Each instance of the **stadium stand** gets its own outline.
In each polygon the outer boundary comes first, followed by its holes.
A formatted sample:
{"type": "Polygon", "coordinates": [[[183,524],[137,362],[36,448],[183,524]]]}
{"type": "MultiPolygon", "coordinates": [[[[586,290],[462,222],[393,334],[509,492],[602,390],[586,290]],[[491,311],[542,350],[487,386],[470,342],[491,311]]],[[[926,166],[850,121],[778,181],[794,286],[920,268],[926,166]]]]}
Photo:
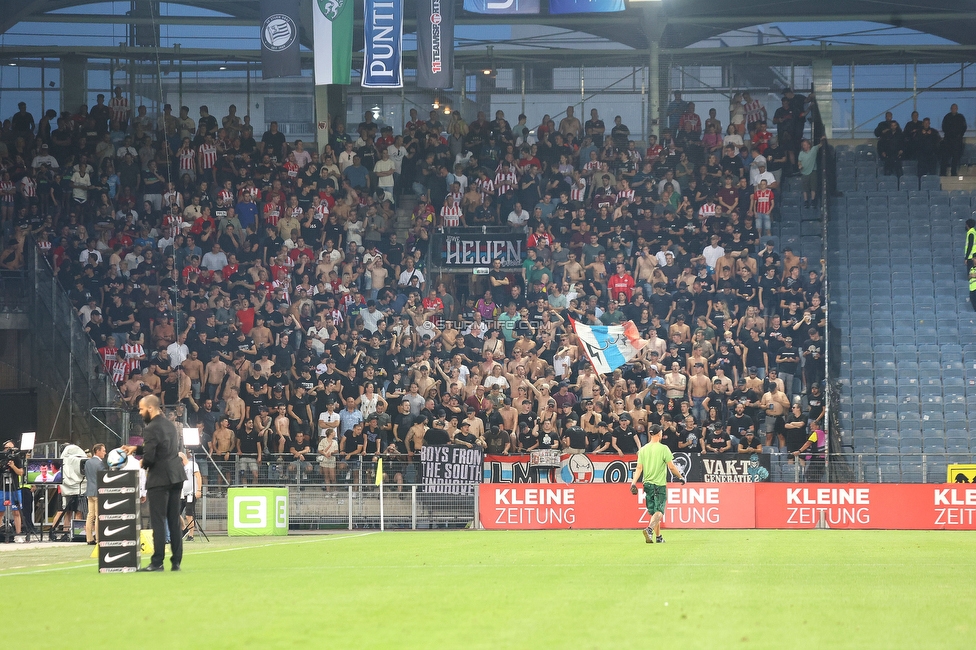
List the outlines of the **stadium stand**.
{"type": "MultiPolygon", "coordinates": [[[[840,421],[846,442],[861,456],[867,480],[920,482],[924,454],[927,482],[943,482],[945,462],[968,462],[971,440],[967,399],[976,391],[976,347],[973,343],[976,329],[961,252],[965,234],[964,221],[973,214],[973,194],[963,190],[943,191],[940,176],[917,174],[917,162],[904,160],[902,177],[882,176],[873,145],[860,145],[853,149],[837,147],[837,189],[844,194],[830,200],[829,256],[832,275],[831,319],[841,332],[840,421]]],[[[971,160],[972,151],[968,150],[964,160],[971,160]]]]}
{"type": "MultiPolygon", "coordinates": [[[[795,172],[804,124],[778,108],[777,133],[760,158],[746,146],[717,143],[715,161],[704,156],[701,118],[683,107],[677,137],[638,148],[622,123],[608,130],[594,113],[589,122],[547,122],[517,134],[501,112],[466,123],[458,114],[421,120],[415,113],[401,130],[365,119],[357,125],[337,124],[319,152],[290,142],[271,124],[259,140],[232,112],[220,120],[203,106],[196,121],[187,110],[132,117],[122,105],[72,114],[48,112],[36,130],[25,106],[12,120],[4,142],[14,157],[3,185],[7,227],[22,226],[12,247],[23,246],[29,230],[52,263],[129,407],[151,392],[199,426],[218,458],[253,452],[254,436],[291,463],[260,468],[271,479],[309,470],[292,449],[298,430],[310,435],[313,455],[322,432],[337,428],[340,457],[386,452],[396,457],[416,450],[406,432],[423,420],[416,435],[488,447],[489,451],[558,447],[574,416],[589,435],[588,450],[634,452],[652,422],[666,425],[669,444],[697,450],[738,440],[725,424],[730,408],[742,400],[753,425],[764,433],[760,402],[771,388],[767,370],[790,368],[795,379],[785,392],[803,399],[803,414],[785,444],[797,449],[808,426],[820,427],[824,400],[808,406],[805,392],[824,380],[820,263],[823,247],[821,214],[803,196],[819,185],[795,172]],[[431,236],[467,227],[526,232],[530,259],[521,267],[484,276],[444,273],[428,257],[431,236]],[[583,376],[588,365],[569,326],[569,318],[596,325],[633,319],[643,336],[670,342],[655,359],[646,348],[639,364],[619,370],[602,385],[583,376]],[[683,402],[691,402],[692,338],[700,330],[708,377],[727,377],[712,405],[685,419],[683,402]],[[805,358],[803,370],[775,362],[789,332],[805,358]],[[775,205],[768,237],[753,222],[756,213],[775,205]],[[603,433],[588,414],[587,403],[611,426],[603,433]],[[675,361],[677,388],[660,380],[675,361]],[[773,205],[760,192],[760,177],[773,188],[773,205]],[[470,437],[458,428],[466,416],[478,431],[470,437]],[[509,302],[515,327],[504,329],[509,302]],[[654,413],[661,400],[671,421],[654,413]],[[567,253],[576,254],[586,268],[574,266],[567,253]]],[[[868,147],[857,153],[854,179],[863,199],[853,214],[887,211],[891,185],[879,192],[874,153],[868,147]]],[[[910,413],[892,410],[891,425],[908,427],[910,413]]],[[[773,466],[774,477],[793,470],[782,455],[773,466]]],[[[810,109],[802,96],[794,95],[795,111],[810,109]]],[[[872,228],[851,229],[865,241],[872,228]]],[[[813,149],[806,171],[822,156],[813,149]]]]}

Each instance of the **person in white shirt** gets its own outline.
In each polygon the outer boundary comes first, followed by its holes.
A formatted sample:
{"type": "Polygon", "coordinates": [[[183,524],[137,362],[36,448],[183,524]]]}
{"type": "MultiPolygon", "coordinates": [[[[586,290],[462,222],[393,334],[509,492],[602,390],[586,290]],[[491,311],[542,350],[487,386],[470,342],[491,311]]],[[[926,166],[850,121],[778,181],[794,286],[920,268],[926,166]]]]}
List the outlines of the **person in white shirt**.
{"type": "Polygon", "coordinates": [[[301,140],[295,140],[295,149],[292,153],[295,157],[296,164],[301,168],[306,167],[312,160],[310,152],[304,150],[303,141],[301,140]]]}
{"type": "Polygon", "coordinates": [[[718,260],[725,255],[725,251],[723,247],[719,245],[719,235],[711,235],[711,244],[703,249],[702,254],[709,269],[714,270],[718,260]]]}
{"type": "Polygon", "coordinates": [[[767,171],[767,165],[765,157],[760,155],[755,158],[750,167],[750,186],[758,187],[761,180],[766,179],[768,189],[778,189],[778,184],[775,177],[772,172],[767,171]]]}
{"type": "Polygon", "coordinates": [[[516,202],[508,216],[507,221],[515,230],[527,233],[527,226],[530,216],[528,212],[522,207],[521,203],[516,202]]]}
{"type": "Polygon", "coordinates": [[[166,348],[170,361],[171,369],[179,368],[183,362],[189,357],[189,351],[188,347],[185,343],[186,337],[184,334],[180,334],[177,341],[171,344],[166,348]]]}
{"type": "Polygon", "coordinates": [[[220,245],[215,243],[211,251],[205,254],[204,255],[201,261],[201,266],[210,271],[222,270],[228,263],[228,261],[225,253],[221,250],[220,245]]]}
{"type": "Polygon", "coordinates": [[[393,201],[394,179],[394,175],[396,172],[396,165],[390,158],[389,150],[385,149],[380,152],[381,158],[374,165],[373,171],[377,178],[377,186],[384,191],[386,199],[393,201]]]}
{"type": "Polygon", "coordinates": [[[53,156],[49,154],[49,148],[47,144],[42,144],[40,153],[32,160],[31,166],[33,169],[37,169],[43,164],[47,164],[51,170],[59,169],[59,165],[57,159],[53,156]]]}

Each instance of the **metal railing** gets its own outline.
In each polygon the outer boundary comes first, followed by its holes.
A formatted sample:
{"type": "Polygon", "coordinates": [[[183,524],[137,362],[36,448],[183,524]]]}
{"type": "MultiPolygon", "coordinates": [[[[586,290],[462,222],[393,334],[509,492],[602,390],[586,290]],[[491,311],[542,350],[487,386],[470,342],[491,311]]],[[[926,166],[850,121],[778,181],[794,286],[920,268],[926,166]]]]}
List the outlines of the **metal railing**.
{"type": "Polygon", "coordinates": [[[947,483],[947,473],[948,465],[976,463],[976,452],[946,453],[858,453],[830,454],[831,482],[836,483],[850,482],[863,483],[947,483]]]}
{"type": "MultiPolygon", "coordinates": [[[[316,530],[399,529],[403,530],[456,529],[470,527],[476,519],[476,493],[474,484],[453,486],[464,493],[448,494],[431,492],[423,485],[382,485],[383,499],[382,509],[380,503],[380,488],[371,484],[315,485],[307,484],[288,484],[289,529],[293,531],[316,530]]],[[[208,533],[226,531],[228,506],[227,486],[205,485],[197,509],[197,524],[208,533]]],[[[279,483],[271,487],[283,487],[279,483]]]]}

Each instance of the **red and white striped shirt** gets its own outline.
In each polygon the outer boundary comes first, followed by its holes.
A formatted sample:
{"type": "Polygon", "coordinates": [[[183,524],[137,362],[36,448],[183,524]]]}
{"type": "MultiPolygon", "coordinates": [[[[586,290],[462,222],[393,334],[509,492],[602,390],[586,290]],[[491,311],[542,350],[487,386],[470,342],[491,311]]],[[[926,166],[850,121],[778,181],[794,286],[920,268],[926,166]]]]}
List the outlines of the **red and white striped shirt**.
{"type": "Polygon", "coordinates": [[[330,214],[330,210],[328,204],[323,202],[314,208],[315,216],[319,219],[323,221],[327,220],[330,214]]]}
{"type": "Polygon", "coordinates": [[[179,167],[181,171],[195,171],[196,165],[195,158],[196,160],[196,155],[192,148],[188,148],[179,150],[179,167]]]}
{"type": "Polygon", "coordinates": [[[767,120],[767,113],[765,108],[759,100],[753,100],[744,105],[745,122],[750,123],[759,122],[767,120]]]}
{"type": "Polygon", "coordinates": [[[584,202],[587,188],[587,184],[585,179],[581,178],[578,182],[573,184],[570,191],[570,196],[571,200],[579,202],[584,202]]]}
{"type": "Polygon", "coordinates": [[[621,190],[617,195],[617,203],[622,203],[626,198],[629,202],[633,202],[635,194],[635,190],[629,189],[631,190],[621,190]]]}
{"type": "Polygon", "coordinates": [[[477,180],[477,188],[483,198],[486,195],[493,195],[495,187],[494,181],[486,177],[486,178],[477,180]]]}
{"type": "Polygon", "coordinates": [[[37,185],[35,180],[29,176],[24,176],[20,182],[20,189],[22,194],[27,198],[32,198],[36,197],[36,191],[37,185]]]}
{"type": "Polygon", "coordinates": [[[210,145],[204,144],[200,146],[199,151],[201,158],[201,169],[211,169],[216,165],[217,155],[217,150],[215,145],[210,145]]]}
{"type": "Polygon", "coordinates": [[[233,200],[234,196],[232,191],[225,189],[221,189],[218,193],[218,201],[226,203],[229,203],[233,200]]]}
{"type": "Polygon", "coordinates": [[[273,203],[267,203],[264,208],[264,216],[266,224],[277,227],[281,214],[280,207],[273,203]]]}
{"type": "Polygon", "coordinates": [[[164,215],[163,220],[163,227],[170,227],[181,228],[184,221],[181,213],[174,214],[171,212],[164,215]]]}
{"type": "Polygon", "coordinates": [[[300,169],[298,164],[291,161],[287,161],[283,166],[287,173],[290,178],[296,178],[300,169]]]}
{"type": "Polygon", "coordinates": [[[756,190],[753,195],[755,202],[755,212],[763,214],[768,214],[771,209],[771,204],[773,193],[769,188],[765,190],[756,190]]]}
{"type": "Polygon", "coordinates": [[[497,196],[502,196],[510,189],[514,190],[517,180],[516,172],[510,171],[507,173],[499,171],[496,175],[494,181],[497,196]]]}
{"type": "Polygon", "coordinates": [[[16,191],[16,187],[12,181],[6,180],[8,181],[0,181],[0,199],[4,203],[14,203],[14,195],[16,191]]]}
{"type": "Polygon", "coordinates": [[[127,98],[123,97],[112,97],[109,101],[108,107],[109,106],[111,113],[111,119],[116,121],[121,122],[127,119],[129,114],[129,103],[127,98]]]}
{"type": "Polygon", "coordinates": [[[705,202],[700,208],[698,213],[700,218],[704,219],[714,217],[716,213],[716,204],[705,202]]]}
{"type": "Polygon", "coordinates": [[[601,165],[600,161],[596,160],[589,160],[583,167],[583,173],[592,172],[596,172],[600,170],[601,165]]]}
{"type": "Polygon", "coordinates": [[[132,371],[141,369],[141,359],[137,358],[145,355],[144,347],[140,344],[125,344],[122,348],[125,354],[125,359],[123,362],[126,366],[126,376],[132,371]]]}
{"type": "Polygon", "coordinates": [[[442,227],[451,227],[451,228],[460,226],[460,218],[462,214],[462,210],[460,205],[449,200],[442,208],[440,214],[442,221],[442,227]]]}
{"type": "Polygon", "coordinates": [[[449,201],[452,197],[455,203],[459,205],[462,203],[463,193],[459,192],[455,193],[451,192],[446,196],[449,201]]]}

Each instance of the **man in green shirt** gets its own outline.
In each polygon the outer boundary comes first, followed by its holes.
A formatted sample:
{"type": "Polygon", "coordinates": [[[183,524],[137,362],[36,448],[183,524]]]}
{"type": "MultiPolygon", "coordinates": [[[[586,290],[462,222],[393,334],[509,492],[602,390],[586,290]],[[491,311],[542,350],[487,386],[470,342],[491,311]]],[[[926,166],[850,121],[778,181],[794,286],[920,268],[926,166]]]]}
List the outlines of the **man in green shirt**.
{"type": "Polygon", "coordinates": [[[682,482],[686,482],[685,478],[674,464],[672,451],[661,443],[663,429],[658,425],[652,425],[649,430],[649,442],[638,451],[638,460],[631,486],[631,493],[637,495],[637,482],[642,478],[645,494],[645,504],[650,517],[650,525],[642,531],[647,543],[663,543],[664,539],[660,532],[660,525],[663,517],[667,499],[667,474],[668,470],[682,482]]]}

